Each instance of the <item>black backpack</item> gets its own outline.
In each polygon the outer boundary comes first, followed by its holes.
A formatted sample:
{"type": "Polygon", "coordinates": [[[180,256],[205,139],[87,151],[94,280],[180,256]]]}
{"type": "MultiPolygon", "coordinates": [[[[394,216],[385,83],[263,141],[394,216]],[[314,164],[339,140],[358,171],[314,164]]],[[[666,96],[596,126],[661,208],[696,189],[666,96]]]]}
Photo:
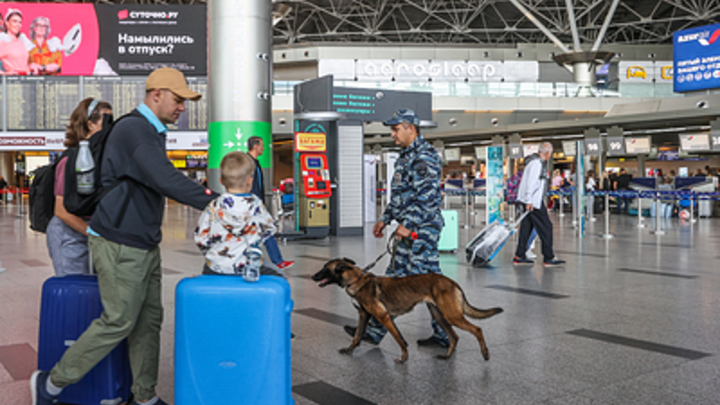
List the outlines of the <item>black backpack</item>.
{"type": "Polygon", "coordinates": [[[72,148],[68,150],[67,170],[65,172],[64,205],[66,210],[70,213],[82,217],[87,217],[92,216],[97,205],[110,190],[121,183],[121,180],[111,187],[103,188],[101,181],[101,165],[106,143],[112,130],[116,123],[133,114],[131,113],[123,116],[113,122],[113,117],[109,114],[104,114],[102,129],[91,137],[89,141],[90,150],[95,164],[94,171],[94,190],[92,194],[86,195],[82,195],[77,192],[77,181],[76,174],[74,169],[78,154],[79,148],[72,148]]]}
{"type": "Polygon", "coordinates": [[[67,149],[54,163],[40,167],[33,172],[33,179],[30,185],[29,196],[29,209],[30,229],[40,232],[45,233],[48,225],[54,215],[55,207],[54,183],[56,166],[62,159],[68,155],[67,149]]]}

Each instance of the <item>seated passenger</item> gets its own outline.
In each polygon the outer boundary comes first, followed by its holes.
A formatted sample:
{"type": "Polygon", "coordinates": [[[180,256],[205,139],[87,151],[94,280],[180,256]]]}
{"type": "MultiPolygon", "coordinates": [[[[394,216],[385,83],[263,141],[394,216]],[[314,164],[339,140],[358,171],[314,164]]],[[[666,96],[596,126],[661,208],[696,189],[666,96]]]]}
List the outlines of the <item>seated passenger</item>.
{"type": "MultiPolygon", "coordinates": [[[[247,248],[258,245],[277,231],[273,219],[260,199],[251,193],[255,168],[254,162],[248,154],[241,152],[230,152],[222,159],[220,181],[228,191],[209,203],[199,219],[194,238],[197,245],[205,257],[206,262],[202,274],[217,274],[242,275],[249,261],[245,253],[247,248]]],[[[275,270],[263,265],[260,274],[286,276],[280,269],[275,270]]]]}

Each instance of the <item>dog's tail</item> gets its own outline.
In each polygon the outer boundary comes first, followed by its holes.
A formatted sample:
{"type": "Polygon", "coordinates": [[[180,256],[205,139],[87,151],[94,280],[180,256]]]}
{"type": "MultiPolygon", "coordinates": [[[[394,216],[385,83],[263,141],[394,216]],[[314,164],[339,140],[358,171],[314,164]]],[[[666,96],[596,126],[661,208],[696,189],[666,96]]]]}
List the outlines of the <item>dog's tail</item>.
{"type": "Polygon", "coordinates": [[[463,291],[462,295],[463,303],[463,312],[465,315],[475,319],[481,319],[488,318],[495,315],[503,312],[503,309],[499,307],[487,309],[479,309],[472,306],[468,301],[463,291]]]}

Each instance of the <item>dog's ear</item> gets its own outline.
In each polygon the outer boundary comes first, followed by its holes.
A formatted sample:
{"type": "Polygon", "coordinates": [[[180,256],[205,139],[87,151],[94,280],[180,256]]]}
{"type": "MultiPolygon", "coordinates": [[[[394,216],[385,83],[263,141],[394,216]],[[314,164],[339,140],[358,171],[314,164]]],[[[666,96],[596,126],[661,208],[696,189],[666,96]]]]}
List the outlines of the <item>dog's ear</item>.
{"type": "Polygon", "coordinates": [[[356,262],[351,259],[347,258],[343,258],[342,260],[349,263],[353,265],[356,265],[356,262]]]}

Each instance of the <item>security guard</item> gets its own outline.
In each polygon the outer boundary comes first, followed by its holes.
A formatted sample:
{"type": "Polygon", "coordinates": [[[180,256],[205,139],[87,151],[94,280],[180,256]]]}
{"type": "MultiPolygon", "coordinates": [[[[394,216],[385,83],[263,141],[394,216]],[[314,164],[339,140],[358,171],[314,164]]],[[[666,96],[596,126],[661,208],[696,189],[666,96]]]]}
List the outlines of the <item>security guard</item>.
{"type": "MultiPolygon", "coordinates": [[[[424,138],[419,132],[419,119],[412,109],[400,109],[384,124],[392,128],[392,136],[396,144],[403,148],[395,165],[395,173],[391,187],[391,200],[383,215],[373,228],[373,235],[377,238],[382,238],[385,227],[393,220],[399,223],[396,233],[399,240],[394,262],[394,269],[392,259],[386,271],[386,275],[402,277],[410,275],[432,273],[441,273],[439,266],[438,242],[444,222],[441,213],[442,198],[440,190],[441,168],[440,158],[437,152],[424,138]],[[413,233],[417,234],[417,240],[410,239],[413,233]]],[[[378,321],[372,318],[367,328],[363,340],[377,345],[387,332],[378,321]]],[[[436,345],[447,347],[449,343],[446,335],[438,325],[433,321],[434,334],[429,338],[417,341],[421,345],[436,345]]],[[[354,336],[356,328],[346,325],[345,331],[354,336]]]]}

